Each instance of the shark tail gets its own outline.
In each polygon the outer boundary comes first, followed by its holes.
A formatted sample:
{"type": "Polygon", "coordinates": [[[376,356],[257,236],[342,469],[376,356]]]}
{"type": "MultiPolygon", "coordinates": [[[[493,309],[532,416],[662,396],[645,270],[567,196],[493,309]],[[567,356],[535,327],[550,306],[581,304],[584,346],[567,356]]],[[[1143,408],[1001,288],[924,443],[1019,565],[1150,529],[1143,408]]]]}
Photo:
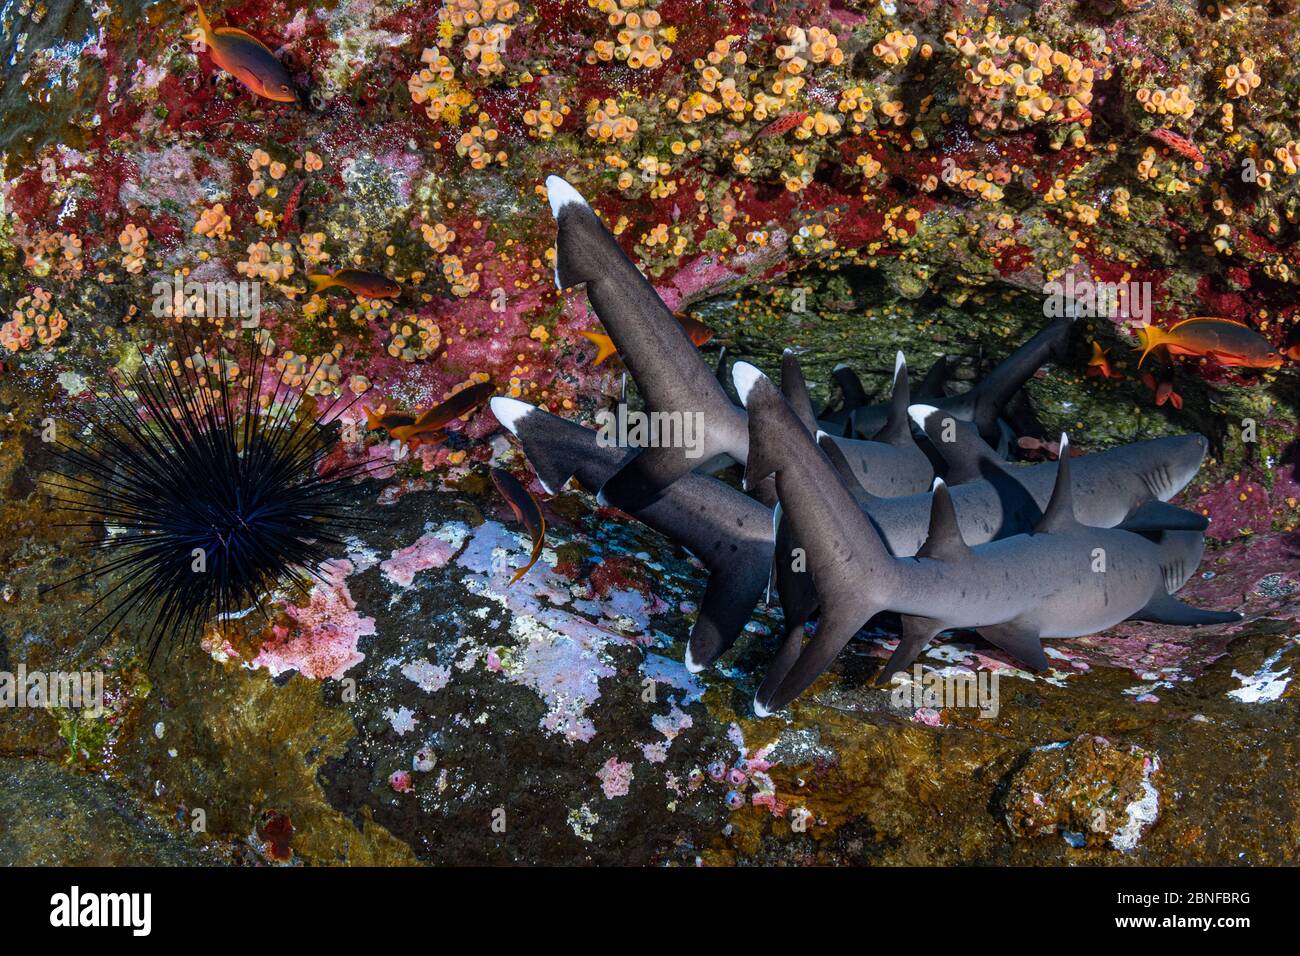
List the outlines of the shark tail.
{"type": "MultiPolygon", "coordinates": [[[[589,257],[583,255],[583,234],[590,232],[589,228],[573,229],[559,229],[557,233],[555,279],[557,288],[562,289],[588,282],[597,278],[590,265],[589,257]]],[[[577,190],[560,176],[548,176],[545,185],[553,216],[558,223],[571,216],[576,217],[574,221],[582,220],[585,227],[595,226],[603,228],[590,206],[577,190]]]]}

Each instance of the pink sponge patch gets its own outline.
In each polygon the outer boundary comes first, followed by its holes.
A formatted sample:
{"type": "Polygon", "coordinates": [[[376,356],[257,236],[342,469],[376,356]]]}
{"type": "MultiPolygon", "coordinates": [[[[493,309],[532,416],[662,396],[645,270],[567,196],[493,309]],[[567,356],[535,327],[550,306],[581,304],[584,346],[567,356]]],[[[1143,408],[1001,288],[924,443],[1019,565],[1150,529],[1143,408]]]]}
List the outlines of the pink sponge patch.
{"type": "Polygon", "coordinates": [[[311,679],[341,679],[346,671],[365,659],[358,649],[359,638],[376,634],[374,618],[359,615],[345,580],[355,569],[349,560],[327,561],[320,570],[326,581],[315,584],[305,607],[288,605],[285,613],[295,623],[291,626],[274,625],[272,639],[263,644],[253,665],[267,668],[274,677],[292,669],[311,679]]]}
{"type": "Polygon", "coordinates": [[[451,544],[432,533],[426,533],[411,545],[393,552],[389,559],[381,563],[380,567],[386,577],[394,584],[404,588],[412,584],[416,573],[426,570],[445,566],[454,554],[454,550],[451,544]]]}

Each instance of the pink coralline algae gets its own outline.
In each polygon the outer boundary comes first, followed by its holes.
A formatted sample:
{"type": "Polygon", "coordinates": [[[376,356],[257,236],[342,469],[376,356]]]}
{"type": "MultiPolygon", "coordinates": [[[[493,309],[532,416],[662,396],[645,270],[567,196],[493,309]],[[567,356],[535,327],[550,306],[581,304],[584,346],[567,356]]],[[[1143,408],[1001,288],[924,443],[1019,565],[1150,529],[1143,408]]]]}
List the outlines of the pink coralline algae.
{"type": "Polygon", "coordinates": [[[616,757],[611,757],[595,775],[601,780],[602,789],[606,798],[612,799],[618,797],[626,796],[633,778],[633,767],[632,763],[620,762],[616,757]]]}
{"type": "Polygon", "coordinates": [[[381,563],[380,567],[387,579],[394,584],[404,588],[411,586],[418,572],[445,566],[455,552],[452,544],[430,532],[423,535],[411,545],[394,551],[388,560],[381,563]]]}
{"type": "Polygon", "coordinates": [[[329,561],[321,568],[326,581],[313,586],[307,606],[288,605],[284,611],[293,622],[292,626],[274,625],[272,639],[263,644],[252,666],[268,668],[273,677],[292,670],[312,679],[341,679],[349,669],[362,661],[365,656],[357,649],[360,638],[376,634],[374,618],[358,614],[355,603],[345,582],[355,569],[351,561],[329,561]]]}

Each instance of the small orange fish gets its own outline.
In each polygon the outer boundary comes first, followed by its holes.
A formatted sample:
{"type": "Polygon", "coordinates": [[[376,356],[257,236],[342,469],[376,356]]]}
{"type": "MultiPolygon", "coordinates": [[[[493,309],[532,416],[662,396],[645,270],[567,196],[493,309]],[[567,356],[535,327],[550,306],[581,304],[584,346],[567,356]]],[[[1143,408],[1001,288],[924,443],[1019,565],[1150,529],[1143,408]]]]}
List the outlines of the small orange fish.
{"type": "Polygon", "coordinates": [[[411,424],[389,429],[390,436],[406,443],[418,437],[424,444],[436,444],[427,436],[440,430],[453,421],[470,413],[492,395],[495,386],[489,381],[468,386],[441,403],[420,414],[411,424]]]}
{"type": "Polygon", "coordinates": [[[1149,353],[1156,348],[1165,347],[1170,355],[1203,356],[1221,365],[1251,368],[1279,368],[1283,359],[1263,336],[1243,323],[1217,317],[1193,317],[1178,323],[1166,330],[1150,325],[1139,327],[1137,333],[1142,351],[1139,367],[1149,353]]]}
{"type": "Polygon", "coordinates": [[[367,407],[364,411],[367,421],[367,431],[383,430],[390,431],[394,428],[408,426],[414,423],[415,416],[401,412],[388,412],[385,405],[381,405],[378,410],[373,410],[367,407]]]}
{"type": "Polygon", "coordinates": [[[256,95],[277,102],[297,102],[298,94],[286,69],[270,50],[258,39],[239,29],[227,27],[213,29],[201,5],[196,1],[199,24],[199,37],[205,45],[215,65],[231,75],[256,95]]]}
{"type": "Polygon", "coordinates": [[[1174,390],[1172,378],[1165,377],[1159,380],[1149,372],[1145,372],[1142,377],[1143,383],[1155,393],[1155,402],[1157,407],[1162,406],[1167,402],[1173,405],[1175,409],[1181,410],[1183,406],[1183,398],[1174,390]]]}
{"type": "Polygon", "coordinates": [[[1300,343],[1296,343],[1283,350],[1283,354],[1293,360],[1300,361],[1300,343]]]}
{"type": "Polygon", "coordinates": [[[383,275],[358,269],[343,269],[331,274],[311,274],[306,276],[317,292],[334,287],[340,287],[352,292],[359,298],[372,299],[395,299],[400,296],[401,288],[395,281],[383,275]]]}
{"type": "Polygon", "coordinates": [[[1087,363],[1086,375],[1091,377],[1114,378],[1123,378],[1123,374],[1114,370],[1107,359],[1108,350],[1103,350],[1097,341],[1091,341],[1092,354],[1087,363]]]}
{"type": "MultiPolygon", "coordinates": [[[[704,324],[686,314],[673,312],[673,314],[694,345],[699,348],[711,341],[715,335],[714,331],[704,324]]],[[[592,363],[593,367],[601,365],[604,361],[617,353],[611,338],[605,333],[585,331],[578,333],[597,346],[598,352],[592,363]]]]}
{"type": "Polygon", "coordinates": [[[494,466],[491,470],[491,477],[499,492],[512,510],[517,520],[521,522],[532,538],[532,551],[528,563],[516,571],[507,586],[513,585],[526,574],[537,561],[543,548],[546,525],[540,506],[535,497],[509,472],[494,466]]]}
{"type": "Polygon", "coordinates": [[[685,331],[692,342],[698,348],[702,347],[712,340],[715,334],[713,330],[698,320],[685,313],[673,312],[674,316],[685,331]]]}

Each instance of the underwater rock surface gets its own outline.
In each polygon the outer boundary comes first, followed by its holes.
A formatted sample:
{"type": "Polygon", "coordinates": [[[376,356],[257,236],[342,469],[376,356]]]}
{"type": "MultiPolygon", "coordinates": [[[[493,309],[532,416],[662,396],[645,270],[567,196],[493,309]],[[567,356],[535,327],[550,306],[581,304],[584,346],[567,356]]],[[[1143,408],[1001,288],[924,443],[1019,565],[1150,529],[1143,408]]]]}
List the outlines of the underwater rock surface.
{"type": "Polygon", "coordinates": [[[1300,638],[1299,322],[1300,147],[1297,19],[1289,3],[1247,4],[1223,12],[1175,0],[1115,5],[660,1],[226,4],[208,15],[261,36],[307,93],[306,107],[258,100],[181,36],[195,24],[188,5],[51,3],[5,10],[0,46],[9,73],[0,94],[0,670],[94,670],[104,675],[104,714],[24,706],[0,714],[0,857],[17,862],[342,864],[493,863],[1286,863],[1300,838],[1296,688],[1300,638]],[[528,471],[486,410],[452,429],[446,442],[408,451],[365,431],[360,404],[346,419],[345,454],[379,466],[351,495],[376,524],[336,555],[308,601],[278,600],[271,624],[241,618],[228,640],[173,646],[150,668],[129,625],[103,643],[85,630],[93,588],[39,591],[87,568],[38,483],[53,465],[41,423],[107,389],[109,371],[131,372],[190,298],[156,282],[258,282],[258,344],[309,393],[416,409],[480,381],[569,418],[588,420],[620,392],[619,361],[595,365],[586,297],[553,289],[553,222],[540,184],[553,172],[580,187],[666,300],[714,330],[705,352],[776,369],[783,348],[798,347],[816,401],[831,402],[830,368],[848,360],[871,390],[885,390],[899,348],[919,376],[940,355],[952,359],[946,387],[959,391],[1042,323],[1048,282],[1146,282],[1156,323],[1209,314],[1248,324],[1289,356],[1280,368],[1252,371],[1186,357],[1138,367],[1131,325],[1122,315],[1081,318],[1070,361],[1049,367],[1025,391],[1045,438],[1066,429],[1084,450],[1193,430],[1212,438],[1213,456],[1179,502],[1210,517],[1211,549],[1180,598],[1247,615],[1242,625],[1198,631],[1129,623],[1089,638],[1048,642],[1053,671],[1030,676],[976,637],[936,640],[901,689],[870,686],[893,640],[863,636],[785,713],[756,721],[750,705],[780,618],[763,608],[717,672],[689,675],[681,658],[704,579],[691,559],[645,529],[574,491],[549,499],[543,559],[511,588],[530,544],[485,477],[487,463],[528,471]],[[351,266],[382,270],[404,289],[398,302],[313,290],[305,275],[351,266]],[[997,677],[996,715],[925,694],[939,678],[997,677]],[[654,56],[634,52],[613,23],[644,7],[654,56]],[[988,78],[1047,61],[1041,99],[988,78]],[[1089,376],[1089,341],[1103,345],[1120,377],[1089,376]]]}

